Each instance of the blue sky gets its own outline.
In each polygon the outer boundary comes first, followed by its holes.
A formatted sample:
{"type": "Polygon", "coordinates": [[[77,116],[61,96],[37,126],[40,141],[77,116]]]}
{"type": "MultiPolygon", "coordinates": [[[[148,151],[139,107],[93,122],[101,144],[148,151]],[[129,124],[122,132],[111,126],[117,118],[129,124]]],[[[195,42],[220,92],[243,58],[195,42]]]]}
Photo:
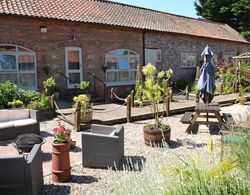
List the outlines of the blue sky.
{"type": "Polygon", "coordinates": [[[198,17],[195,10],[194,3],[195,0],[112,0],[114,1],[127,4],[138,6],[142,7],[171,13],[179,15],[191,17],[195,18],[199,18],[198,17]]]}

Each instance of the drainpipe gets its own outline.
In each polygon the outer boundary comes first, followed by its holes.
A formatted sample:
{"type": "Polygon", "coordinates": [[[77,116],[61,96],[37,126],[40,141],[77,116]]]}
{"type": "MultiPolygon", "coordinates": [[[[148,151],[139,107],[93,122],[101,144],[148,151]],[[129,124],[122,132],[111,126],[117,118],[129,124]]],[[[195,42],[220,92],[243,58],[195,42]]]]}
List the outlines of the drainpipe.
{"type": "Polygon", "coordinates": [[[142,40],[143,38],[142,42],[143,41],[142,45],[143,51],[143,58],[142,56],[143,59],[142,66],[145,66],[145,35],[146,31],[144,30],[143,29],[143,33],[142,40]]]}

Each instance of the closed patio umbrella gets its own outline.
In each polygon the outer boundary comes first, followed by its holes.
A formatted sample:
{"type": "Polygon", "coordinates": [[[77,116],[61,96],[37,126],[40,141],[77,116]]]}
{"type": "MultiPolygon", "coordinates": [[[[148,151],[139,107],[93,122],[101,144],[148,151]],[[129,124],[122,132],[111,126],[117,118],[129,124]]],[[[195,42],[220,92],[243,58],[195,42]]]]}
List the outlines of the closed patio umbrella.
{"type": "Polygon", "coordinates": [[[198,81],[197,86],[200,91],[200,97],[203,101],[205,103],[210,103],[212,100],[214,95],[215,87],[215,69],[212,63],[211,64],[211,60],[214,54],[213,53],[211,49],[207,46],[206,46],[201,55],[202,59],[204,59],[204,62],[201,68],[200,73],[201,73],[198,81]]]}

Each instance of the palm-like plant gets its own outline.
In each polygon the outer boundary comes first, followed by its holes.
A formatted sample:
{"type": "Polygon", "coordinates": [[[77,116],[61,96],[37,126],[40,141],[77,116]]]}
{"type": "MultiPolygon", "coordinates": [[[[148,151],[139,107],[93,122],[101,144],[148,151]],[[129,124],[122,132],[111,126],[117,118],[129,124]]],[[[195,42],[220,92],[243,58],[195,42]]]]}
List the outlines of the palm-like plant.
{"type": "Polygon", "coordinates": [[[171,77],[173,73],[172,68],[167,71],[162,71],[158,73],[156,78],[155,80],[156,73],[157,71],[155,66],[151,64],[149,64],[144,67],[142,71],[145,76],[145,81],[143,89],[143,93],[150,102],[151,104],[152,113],[154,117],[156,126],[159,127],[161,126],[161,122],[159,116],[159,103],[166,98],[166,92],[169,91],[168,82],[169,78],[171,77]]]}

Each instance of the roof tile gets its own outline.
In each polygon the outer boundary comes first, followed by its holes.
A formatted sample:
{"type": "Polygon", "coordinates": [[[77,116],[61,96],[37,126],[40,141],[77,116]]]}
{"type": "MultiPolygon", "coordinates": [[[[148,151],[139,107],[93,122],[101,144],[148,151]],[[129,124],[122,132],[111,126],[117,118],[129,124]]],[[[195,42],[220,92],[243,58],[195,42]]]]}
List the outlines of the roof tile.
{"type": "Polygon", "coordinates": [[[164,32],[179,33],[189,35],[206,37],[248,43],[239,33],[227,25],[208,21],[195,19],[171,14],[147,9],[101,0],[21,0],[0,0],[0,14],[7,14],[28,16],[67,20],[83,22],[96,23],[141,29],[151,30],[164,32]]]}

